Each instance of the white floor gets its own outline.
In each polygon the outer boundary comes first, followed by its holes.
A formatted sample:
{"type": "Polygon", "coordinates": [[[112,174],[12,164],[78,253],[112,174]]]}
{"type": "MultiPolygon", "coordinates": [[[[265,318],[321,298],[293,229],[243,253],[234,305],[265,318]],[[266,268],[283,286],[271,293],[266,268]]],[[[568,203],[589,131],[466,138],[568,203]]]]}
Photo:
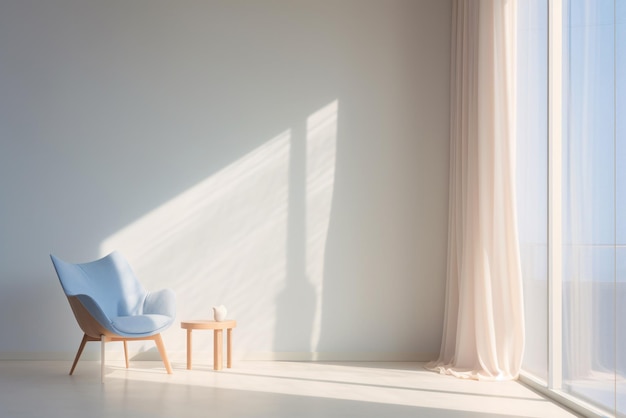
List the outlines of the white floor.
{"type": "Polygon", "coordinates": [[[44,417],[48,418],[101,417],[288,417],[292,418],[309,417],[486,417],[507,416],[559,418],[576,416],[516,382],[486,382],[466,381],[425,371],[421,363],[358,363],[236,362],[232,368],[217,372],[208,364],[194,364],[194,370],[188,371],[183,363],[173,363],[174,375],[167,375],[160,362],[134,361],[127,371],[120,362],[108,361],[105,384],[101,384],[99,362],[80,361],[73,377],[67,375],[70,366],[69,362],[0,361],[0,417],[44,417]]]}

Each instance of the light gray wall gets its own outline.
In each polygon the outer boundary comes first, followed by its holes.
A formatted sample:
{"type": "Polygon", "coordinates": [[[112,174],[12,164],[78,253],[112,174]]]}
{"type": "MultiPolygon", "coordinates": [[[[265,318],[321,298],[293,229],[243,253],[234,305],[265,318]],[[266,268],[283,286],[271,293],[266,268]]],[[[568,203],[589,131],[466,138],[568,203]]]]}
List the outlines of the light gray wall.
{"type": "MultiPolygon", "coordinates": [[[[93,260],[116,248],[127,256],[146,288],[172,287],[178,295],[178,320],[210,316],[211,306],[223,303],[238,322],[236,351],[242,356],[279,358],[297,354],[314,358],[410,358],[438,351],[442,325],[447,211],[450,2],[441,0],[215,1],[165,1],[3,0],[0,7],[0,358],[43,358],[73,354],[81,337],[50,262],[50,252],[72,263],[93,260]]],[[[165,345],[173,352],[184,350],[184,334],[177,323],[165,333],[165,345]]]]}

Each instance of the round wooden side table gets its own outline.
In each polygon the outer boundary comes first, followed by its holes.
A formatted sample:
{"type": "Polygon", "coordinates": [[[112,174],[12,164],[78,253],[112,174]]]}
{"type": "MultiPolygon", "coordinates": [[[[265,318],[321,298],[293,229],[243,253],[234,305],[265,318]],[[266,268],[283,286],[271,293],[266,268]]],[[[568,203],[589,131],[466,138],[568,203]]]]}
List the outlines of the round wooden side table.
{"type": "Polygon", "coordinates": [[[214,358],[214,370],[221,370],[223,359],[222,353],[223,343],[223,330],[227,329],[227,367],[232,368],[232,353],[231,349],[232,341],[232,330],[237,325],[236,320],[227,319],[223,321],[205,320],[191,320],[181,321],[181,328],[187,329],[187,369],[192,370],[192,330],[214,330],[214,346],[213,350],[214,358]]]}

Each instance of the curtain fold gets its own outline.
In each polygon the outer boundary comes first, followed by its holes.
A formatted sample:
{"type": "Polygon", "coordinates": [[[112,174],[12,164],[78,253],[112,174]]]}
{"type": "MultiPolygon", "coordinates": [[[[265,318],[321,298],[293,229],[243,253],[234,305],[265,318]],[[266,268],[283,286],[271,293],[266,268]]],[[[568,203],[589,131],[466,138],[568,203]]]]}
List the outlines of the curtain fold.
{"type": "Polygon", "coordinates": [[[464,378],[491,380],[517,379],[521,365],[524,343],[524,328],[522,283],[518,244],[515,205],[515,0],[453,0],[453,11],[451,90],[451,138],[447,283],[444,328],[439,359],[426,366],[430,369],[464,378]]]}

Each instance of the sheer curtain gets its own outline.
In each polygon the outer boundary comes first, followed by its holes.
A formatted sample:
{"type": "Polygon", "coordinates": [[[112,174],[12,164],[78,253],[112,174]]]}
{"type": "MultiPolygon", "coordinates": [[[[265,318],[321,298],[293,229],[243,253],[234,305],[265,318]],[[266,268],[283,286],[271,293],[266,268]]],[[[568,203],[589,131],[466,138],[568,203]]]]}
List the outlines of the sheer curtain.
{"type": "Polygon", "coordinates": [[[451,98],[451,141],[447,286],[444,328],[439,359],[426,367],[459,377],[486,380],[503,380],[517,378],[520,369],[524,345],[523,297],[515,209],[515,0],[454,0],[453,7],[451,98]]]}

